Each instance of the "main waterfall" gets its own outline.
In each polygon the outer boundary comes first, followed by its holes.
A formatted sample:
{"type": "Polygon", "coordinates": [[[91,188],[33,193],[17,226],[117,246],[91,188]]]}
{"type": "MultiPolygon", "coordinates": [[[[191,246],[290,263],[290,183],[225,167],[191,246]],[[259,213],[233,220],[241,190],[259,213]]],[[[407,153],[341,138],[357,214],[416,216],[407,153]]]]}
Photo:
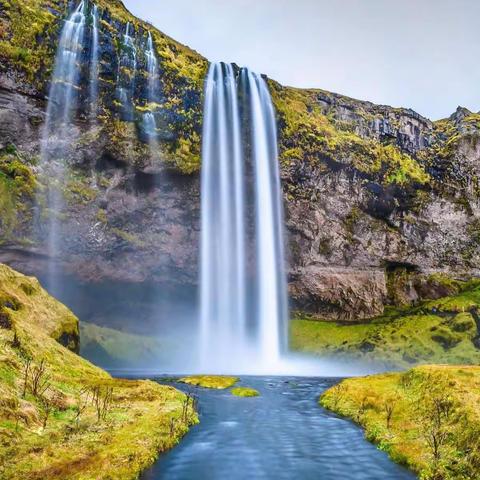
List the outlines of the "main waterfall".
{"type": "Polygon", "coordinates": [[[272,368],[278,363],[286,347],[287,333],[287,298],[284,266],[283,213],[278,163],[275,115],[266,82],[258,75],[244,69],[238,74],[231,64],[216,63],[211,65],[206,84],[201,188],[202,192],[201,271],[200,284],[202,356],[202,368],[209,371],[221,369],[232,371],[272,368]]]}

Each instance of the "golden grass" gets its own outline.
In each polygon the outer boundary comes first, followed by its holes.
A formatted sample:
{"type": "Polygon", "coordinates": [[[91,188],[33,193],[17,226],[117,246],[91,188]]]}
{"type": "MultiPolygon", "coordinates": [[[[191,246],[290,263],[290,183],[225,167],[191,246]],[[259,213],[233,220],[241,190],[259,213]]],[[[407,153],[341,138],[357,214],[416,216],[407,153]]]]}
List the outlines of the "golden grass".
{"type": "Polygon", "coordinates": [[[228,376],[200,375],[197,375],[195,376],[190,376],[179,379],[179,382],[191,385],[205,388],[218,389],[226,389],[232,387],[238,381],[238,377],[228,376]]]}
{"type": "Polygon", "coordinates": [[[240,397],[256,397],[260,395],[260,393],[256,390],[252,388],[248,387],[236,387],[231,389],[231,391],[232,395],[240,397]]]}
{"type": "Polygon", "coordinates": [[[480,478],[480,366],[457,366],[429,365],[415,368],[405,373],[394,373],[347,379],[324,393],[320,400],[321,405],[341,415],[352,419],[363,427],[367,438],[389,454],[396,462],[404,464],[419,474],[422,479],[467,479],[480,478]],[[440,442],[436,455],[431,443],[434,437],[440,442]]]}

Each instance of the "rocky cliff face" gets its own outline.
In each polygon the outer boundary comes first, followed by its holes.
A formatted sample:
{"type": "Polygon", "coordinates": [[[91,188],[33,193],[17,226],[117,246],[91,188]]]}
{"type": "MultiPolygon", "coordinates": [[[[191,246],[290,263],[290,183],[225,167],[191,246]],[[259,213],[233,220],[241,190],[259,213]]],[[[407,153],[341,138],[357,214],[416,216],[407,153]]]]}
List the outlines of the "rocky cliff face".
{"type": "MultiPolygon", "coordinates": [[[[460,108],[449,119],[433,122],[410,110],[375,105],[323,91],[286,88],[270,80],[270,86],[277,113],[290,257],[290,291],[294,307],[327,318],[346,320],[369,318],[382,312],[385,303],[413,302],[420,298],[439,295],[429,275],[439,271],[458,277],[477,275],[480,258],[479,184],[480,116],[460,108]]],[[[197,275],[200,205],[199,190],[203,81],[209,63],[204,58],[130,15],[119,1],[100,0],[100,115],[94,123],[88,117],[88,67],[82,69],[79,113],[71,133],[72,148],[65,159],[69,173],[61,188],[68,207],[61,221],[63,241],[57,258],[66,273],[87,284],[111,283],[160,285],[171,290],[185,290],[194,298],[197,275]],[[128,20],[132,25],[140,52],[150,30],[159,60],[161,103],[151,106],[146,99],[148,76],[143,55],[139,55],[133,114],[125,115],[114,95],[121,46],[119,40],[128,20]],[[145,111],[152,111],[161,127],[159,145],[154,149],[149,148],[140,118],[145,111]]],[[[45,224],[50,213],[42,202],[42,192],[50,181],[39,168],[40,142],[55,46],[69,3],[61,0],[0,1],[0,260],[29,273],[42,274],[46,261],[45,224]]]]}

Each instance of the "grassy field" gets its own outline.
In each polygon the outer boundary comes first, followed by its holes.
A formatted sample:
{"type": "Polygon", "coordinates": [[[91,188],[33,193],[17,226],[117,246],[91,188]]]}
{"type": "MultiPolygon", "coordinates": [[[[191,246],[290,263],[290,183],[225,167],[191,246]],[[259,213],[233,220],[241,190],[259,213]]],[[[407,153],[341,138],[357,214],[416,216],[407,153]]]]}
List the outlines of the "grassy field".
{"type": "Polygon", "coordinates": [[[323,394],[320,400],[321,405],[360,424],[365,430],[366,438],[388,453],[394,461],[405,465],[417,472],[422,480],[471,480],[480,478],[480,367],[468,366],[420,366],[403,373],[384,374],[345,380],[323,394]]]}
{"type": "Polygon", "coordinates": [[[322,356],[331,355],[339,357],[368,359],[382,362],[388,367],[409,367],[417,364],[438,363],[461,364],[480,364],[480,340],[479,336],[480,288],[478,281],[465,284],[457,294],[437,300],[427,301],[417,307],[402,309],[387,309],[384,315],[367,323],[349,324],[338,324],[334,322],[309,319],[299,314],[291,323],[291,349],[322,356]]]}
{"type": "Polygon", "coordinates": [[[73,349],[77,348],[78,332],[78,320],[68,309],[48,295],[34,279],[23,276],[0,264],[0,479],[20,480],[69,479],[85,480],[94,479],[132,479],[153,462],[159,453],[175,445],[188,430],[189,426],[198,421],[191,399],[173,388],[148,381],[133,381],[113,379],[105,372],[81,358],[60,342],[73,349]]]}

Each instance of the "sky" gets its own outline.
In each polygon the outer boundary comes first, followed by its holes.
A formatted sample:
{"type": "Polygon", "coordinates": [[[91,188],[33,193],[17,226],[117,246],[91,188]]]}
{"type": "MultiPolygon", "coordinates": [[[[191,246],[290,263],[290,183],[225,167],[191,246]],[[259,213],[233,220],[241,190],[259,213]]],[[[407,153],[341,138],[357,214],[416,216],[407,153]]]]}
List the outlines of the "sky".
{"type": "Polygon", "coordinates": [[[124,0],[125,5],[134,14],[153,23],[160,30],[213,61],[233,62],[267,75],[285,85],[309,88],[320,88],[355,98],[398,107],[408,107],[433,120],[450,116],[459,105],[478,112],[480,107],[480,0],[124,0]]]}

